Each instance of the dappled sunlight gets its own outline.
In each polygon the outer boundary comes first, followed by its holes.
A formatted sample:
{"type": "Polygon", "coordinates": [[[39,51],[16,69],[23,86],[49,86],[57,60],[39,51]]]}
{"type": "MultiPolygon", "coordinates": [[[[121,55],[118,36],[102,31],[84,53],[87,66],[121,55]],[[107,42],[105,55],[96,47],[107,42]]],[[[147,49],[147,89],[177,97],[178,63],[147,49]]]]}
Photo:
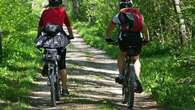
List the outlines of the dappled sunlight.
{"type": "MultiPolygon", "coordinates": [[[[115,78],[118,74],[116,60],[112,59],[106,55],[103,51],[93,48],[85,44],[81,38],[76,37],[68,48],[67,51],[67,68],[68,80],[67,85],[69,89],[70,95],[67,97],[61,97],[61,100],[57,102],[57,107],[50,107],[50,95],[49,88],[47,85],[47,78],[40,78],[34,82],[35,86],[35,91],[32,92],[32,96],[30,97],[32,100],[32,109],[36,109],[57,110],[88,110],[96,109],[97,105],[106,104],[110,104],[117,107],[119,109],[126,109],[126,104],[122,104],[122,95],[121,85],[115,83],[115,78]]],[[[145,110],[149,108],[153,109],[156,104],[151,100],[150,102],[146,97],[144,100],[144,94],[136,94],[135,106],[135,110],[139,109],[140,110],[145,110]]]]}
{"type": "MultiPolygon", "coordinates": [[[[110,75],[117,74],[119,73],[116,71],[105,69],[100,69],[92,67],[85,66],[81,66],[81,69],[87,71],[97,72],[104,73],[109,73],[110,75]]],[[[105,66],[104,65],[104,67],[105,67],[105,66]]]]}
{"type": "Polygon", "coordinates": [[[33,95],[37,96],[35,95],[42,96],[50,96],[50,92],[48,90],[47,92],[41,91],[34,91],[33,90],[32,95],[33,95]]]}

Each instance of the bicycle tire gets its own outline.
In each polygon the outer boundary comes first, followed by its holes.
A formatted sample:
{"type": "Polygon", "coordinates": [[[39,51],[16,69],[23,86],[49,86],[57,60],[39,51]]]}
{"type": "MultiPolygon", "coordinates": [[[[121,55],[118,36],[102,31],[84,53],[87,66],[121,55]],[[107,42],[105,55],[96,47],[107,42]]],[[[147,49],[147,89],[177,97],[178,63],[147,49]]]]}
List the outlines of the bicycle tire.
{"type": "Polygon", "coordinates": [[[56,82],[54,82],[55,89],[55,93],[56,97],[55,97],[58,102],[60,99],[60,83],[58,75],[58,68],[56,64],[55,66],[55,70],[56,82]]]}
{"type": "Polygon", "coordinates": [[[129,72],[128,70],[129,74],[128,80],[127,83],[128,81],[127,85],[128,91],[127,89],[128,93],[128,108],[131,109],[133,108],[134,102],[134,81],[135,75],[134,77],[135,73],[134,65],[131,65],[130,63],[129,68],[129,72]]]}
{"type": "Polygon", "coordinates": [[[125,77],[124,81],[122,85],[122,94],[123,98],[122,96],[123,102],[122,100],[123,104],[126,104],[128,102],[127,97],[128,99],[127,92],[127,78],[128,76],[126,68],[124,68],[123,72],[125,77]]]}
{"type": "Polygon", "coordinates": [[[55,89],[55,95],[56,101],[59,101],[60,99],[60,88],[59,81],[58,81],[54,83],[55,89]]]}
{"type": "Polygon", "coordinates": [[[48,74],[51,75],[50,78],[50,82],[51,86],[50,86],[51,100],[51,104],[54,108],[56,105],[56,97],[55,92],[54,79],[54,72],[53,68],[50,70],[48,71],[52,73],[48,74]]]}

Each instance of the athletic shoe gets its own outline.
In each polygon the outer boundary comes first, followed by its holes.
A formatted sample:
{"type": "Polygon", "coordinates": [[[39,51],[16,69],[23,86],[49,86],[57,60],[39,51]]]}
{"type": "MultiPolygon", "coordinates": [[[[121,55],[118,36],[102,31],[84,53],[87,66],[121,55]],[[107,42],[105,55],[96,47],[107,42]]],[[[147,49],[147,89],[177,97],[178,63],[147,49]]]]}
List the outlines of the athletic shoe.
{"type": "Polygon", "coordinates": [[[136,80],[136,82],[134,84],[135,89],[134,89],[136,93],[142,93],[143,91],[142,85],[141,84],[139,80],[136,80]]]}
{"type": "Polygon", "coordinates": [[[62,96],[68,96],[69,94],[69,93],[68,89],[62,89],[62,96]]]}
{"type": "Polygon", "coordinates": [[[121,74],[119,74],[119,76],[115,78],[115,82],[121,84],[123,84],[124,80],[124,76],[121,74]]]}

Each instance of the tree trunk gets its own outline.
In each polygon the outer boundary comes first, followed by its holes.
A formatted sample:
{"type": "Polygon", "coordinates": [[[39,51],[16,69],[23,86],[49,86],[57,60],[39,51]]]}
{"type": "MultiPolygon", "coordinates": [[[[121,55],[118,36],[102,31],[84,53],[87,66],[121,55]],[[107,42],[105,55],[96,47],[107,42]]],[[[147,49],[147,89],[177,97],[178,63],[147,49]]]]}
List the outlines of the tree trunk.
{"type": "Polygon", "coordinates": [[[179,29],[180,35],[179,33],[180,41],[182,46],[186,46],[188,41],[188,38],[186,34],[186,28],[182,14],[180,6],[180,0],[173,0],[174,5],[176,13],[177,14],[180,27],[179,29]]]}
{"type": "Polygon", "coordinates": [[[73,8],[74,13],[76,18],[80,17],[79,16],[79,4],[78,0],[72,0],[73,8]]]}

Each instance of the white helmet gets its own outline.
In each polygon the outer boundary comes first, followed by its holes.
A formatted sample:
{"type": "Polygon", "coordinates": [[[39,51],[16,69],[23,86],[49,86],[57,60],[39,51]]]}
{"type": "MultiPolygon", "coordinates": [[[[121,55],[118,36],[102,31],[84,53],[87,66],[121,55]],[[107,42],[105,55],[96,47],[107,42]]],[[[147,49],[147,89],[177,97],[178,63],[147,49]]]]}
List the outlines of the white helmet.
{"type": "Polygon", "coordinates": [[[121,0],[120,3],[120,9],[125,8],[127,8],[132,7],[133,3],[133,1],[131,0],[121,0]]]}

